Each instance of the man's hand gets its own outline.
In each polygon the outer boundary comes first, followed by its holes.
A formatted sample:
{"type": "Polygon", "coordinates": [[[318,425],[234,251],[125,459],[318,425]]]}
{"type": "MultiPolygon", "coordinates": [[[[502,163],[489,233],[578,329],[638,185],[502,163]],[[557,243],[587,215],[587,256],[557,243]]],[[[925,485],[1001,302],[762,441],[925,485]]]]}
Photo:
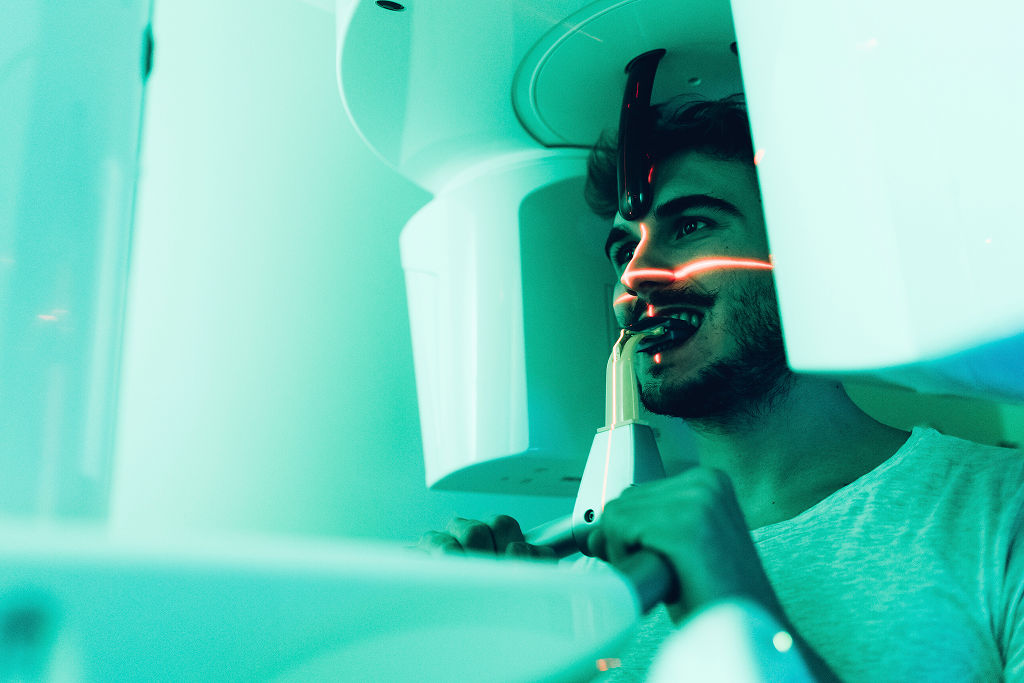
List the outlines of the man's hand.
{"type": "Polygon", "coordinates": [[[694,467],[677,476],[627,489],[622,496],[606,505],[599,524],[588,539],[590,553],[613,563],[642,548],[660,553],[674,566],[680,586],[680,599],[667,607],[676,624],[691,612],[715,601],[735,597],[744,597],[760,603],[789,633],[817,683],[840,683],[830,667],[802,637],[788,620],[768,580],[752,540],[730,480],[722,471],[704,467],[694,467]]]}
{"type": "Polygon", "coordinates": [[[536,546],[526,543],[519,524],[515,519],[506,515],[495,515],[483,521],[454,518],[448,525],[445,532],[429,531],[421,537],[415,549],[434,555],[462,555],[469,554],[499,556],[530,559],[555,559],[554,551],[545,546],[536,546]]]}
{"type": "Polygon", "coordinates": [[[694,467],[677,476],[629,488],[619,498],[608,503],[603,512],[599,525],[589,537],[589,553],[615,564],[641,547],[658,552],[670,562],[679,578],[680,596],[679,601],[668,606],[674,621],[679,622],[692,611],[716,601],[731,597],[746,597],[761,604],[772,613],[784,618],[779,603],[763,569],[729,478],[719,470],[703,467],[694,467]]]}

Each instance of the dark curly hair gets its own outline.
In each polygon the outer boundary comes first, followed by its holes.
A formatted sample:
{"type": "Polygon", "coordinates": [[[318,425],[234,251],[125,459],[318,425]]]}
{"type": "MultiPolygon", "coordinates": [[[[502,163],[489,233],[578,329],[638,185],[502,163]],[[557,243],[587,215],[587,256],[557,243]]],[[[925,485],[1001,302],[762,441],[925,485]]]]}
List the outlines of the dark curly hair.
{"type": "MultiPolygon", "coordinates": [[[[651,136],[655,164],[674,154],[685,151],[696,151],[720,159],[737,159],[753,165],[753,147],[743,94],[735,94],[719,100],[696,101],[688,100],[681,102],[681,97],[652,107],[653,125],[651,136]]],[[[584,194],[586,202],[594,213],[603,218],[612,219],[618,211],[617,164],[617,130],[604,130],[588,157],[588,173],[584,194]]]]}

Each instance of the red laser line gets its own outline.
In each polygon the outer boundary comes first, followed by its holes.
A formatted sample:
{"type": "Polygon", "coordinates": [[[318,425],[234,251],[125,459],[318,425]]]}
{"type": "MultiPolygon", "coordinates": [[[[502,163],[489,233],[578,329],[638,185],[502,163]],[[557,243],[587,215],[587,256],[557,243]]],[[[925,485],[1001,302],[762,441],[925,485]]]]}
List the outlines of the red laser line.
{"type": "Polygon", "coordinates": [[[627,268],[620,281],[627,287],[633,289],[633,283],[638,279],[659,280],[667,283],[682,280],[707,270],[723,268],[736,268],[770,270],[774,267],[771,263],[750,259],[710,258],[706,258],[691,262],[676,270],[649,268],[631,270],[627,268]]]}
{"type": "Polygon", "coordinates": [[[608,438],[602,488],[601,503],[601,511],[603,512],[605,505],[607,491],[608,475],[610,464],[610,455],[612,439],[612,434],[615,428],[617,414],[617,405],[616,401],[617,393],[616,373],[617,367],[617,363],[621,360],[618,351],[619,345],[622,341],[626,331],[622,329],[618,339],[613,347],[612,380],[612,408],[610,422],[607,437],[608,438]]]}
{"type": "Polygon", "coordinates": [[[648,238],[648,231],[646,226],[642,223],[639,224],[641,232],[641,238],[634,249],[634,251],[626,270],[628,271],[630,266],[638,257],[642,251],[648,238]]]}

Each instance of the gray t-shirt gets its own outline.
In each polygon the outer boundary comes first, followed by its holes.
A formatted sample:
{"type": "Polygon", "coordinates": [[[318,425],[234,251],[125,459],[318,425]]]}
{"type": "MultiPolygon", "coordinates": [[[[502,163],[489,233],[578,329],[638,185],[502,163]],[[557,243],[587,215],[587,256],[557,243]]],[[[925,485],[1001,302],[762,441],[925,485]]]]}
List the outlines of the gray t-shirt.
{"type": "MultiPolygon", "coordinates": [[[[846,683],[926,681],[991,682],[1003,680],[1024,683],[1024,549],[1017,545],[1022,533],[1024,494],[1024,455],[1018,450],[984,446],[942,435],[931,429],[918,428],[892,458],[794,518],[752,531],[752,536],[773,587],[794,626],[846,683]]],[[[641,681],[660,643],[671,633],[672,625],[664,608],[657,609],[642,624],[632,649],[621,657],[622,666],[595,678],[602,683],[641,681]]]]}

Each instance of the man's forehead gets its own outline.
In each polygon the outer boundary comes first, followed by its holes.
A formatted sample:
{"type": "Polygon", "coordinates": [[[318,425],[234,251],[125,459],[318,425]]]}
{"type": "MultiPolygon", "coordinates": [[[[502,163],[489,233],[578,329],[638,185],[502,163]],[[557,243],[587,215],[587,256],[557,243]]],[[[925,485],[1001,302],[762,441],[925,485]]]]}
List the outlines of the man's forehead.
{"type": "Polygon", "coordinates": [[[677,196],[684,194],[700,194],[732,200],[739,199],[748,194],[757,194],[756,178],[750,165],[742,161],[734,159],[722,159],[695,152],[690,152],[669,157],[655,166],[653,178],[654,190],[653,205],[657,206],[677,196]]]}
{"type": "Polygon", "coordinates": [[[722,160],[695,151],[672,156],[655,166],[653,180],[653,199],[650,212],[639,221],[627,222],[620,214],[616,214],[613,225],[627,229],[636,228],[638,223],[652,220],[656,209],[679,197],[696,196],[718,198],[741,209],[741,213],[751,194],[757,198],[756,178],[748,165],[738,160],[722,160]]]}

